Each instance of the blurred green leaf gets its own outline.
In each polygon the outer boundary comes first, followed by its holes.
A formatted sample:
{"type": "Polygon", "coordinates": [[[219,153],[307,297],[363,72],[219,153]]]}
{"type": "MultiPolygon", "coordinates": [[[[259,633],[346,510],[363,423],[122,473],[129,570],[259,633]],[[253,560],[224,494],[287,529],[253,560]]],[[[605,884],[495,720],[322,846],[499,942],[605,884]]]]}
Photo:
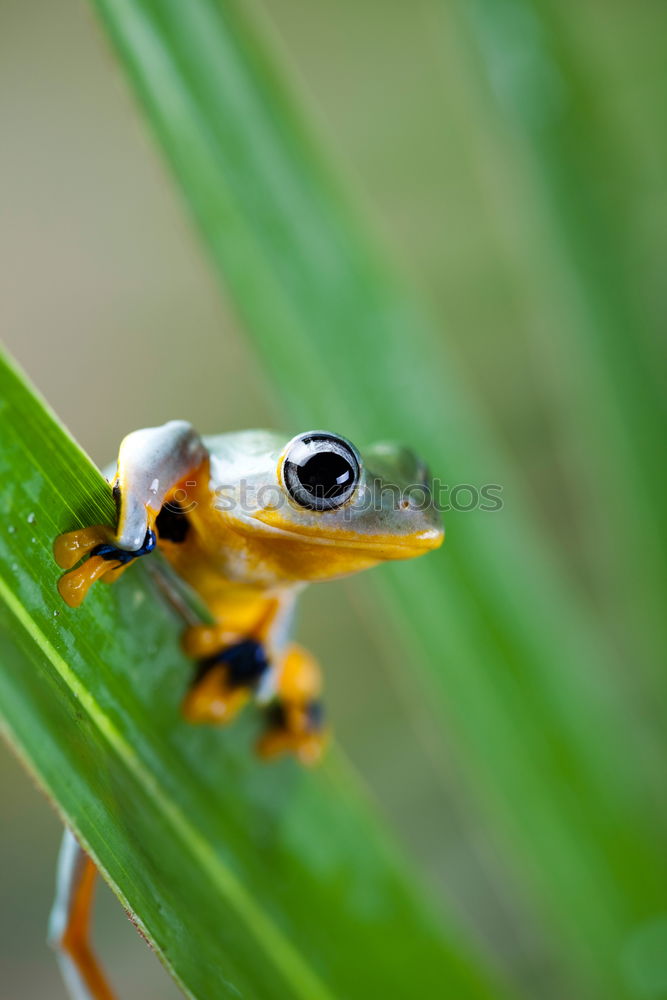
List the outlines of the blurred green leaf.
{"type": "Polygon", "coordinates": [[[16,372],[0,357],[0,466],[6,514],[0,543],[0,720],[3,730],[97,862],[124,905],[186,991],[201,1000],[227,996],[317,999],[345,997],[439,995],[444,982],[456,997],[480,1000],[499,994],[486,985],[483,961],[468,959],[454,932],[443,930],[376,821],[350,773],[333,752],[325,767],[310,775],[288,760],[274,767],[257,763],[252,754],[253,720],[230,731],[187,725],[178,710],[193,669],[179,651],[179,622],[141,565],[112,587],[97,587],[81,609],[65,607],[55,588],[59,573],[51,552],[54,536],[79,525],[114,521],[115,511],[109,486],[16,372]]]}
{"type": "Polygon", "coordinates": [[[664,809],[662,749],[645,736],[612,642],[598,627],[589,604],[537,528],[527,507],[523,480],[484,427],[449,350],[431,320],[375,248],[317,148],[259,28],[242,5],[225,0],[96,0],[96,5],[129,72],[241,316],[292,410],[296,426],[330,425],[362,443],[374,437],[404,439],[423,451],[446,483],[502,484],[505,508],[499,513],[451,513],[445,550],[415,565],[395,567],[375,575],[384,596],[384,614],[403,643],[403,654],[439,725],[455,734],[472,794],[486,814],[502,859],[502,876],[531,900],[523,914],[562,963],[557,974],[574,982],[578,996],[591,989],[606,997],[627,995],[619,955],[643,923],[666,906],[667,880],[663,858],[664,809]]]}
{"type": "MultiPolygon", "coordinates": [[[[667,428],[662,374],[643,332],[652,325],[645,304],[633,289],[629,274],[637,263],[632,257],[627,219],[627,139],[607,126],[597,80],[583,44],[574,45],[571,35],[582,27],[550,0],[474,0],[458,5],[477,54],[477,68],[486,83],[486,102],[479,115],[504,126],[511,152],[524,183],[512,193],[517,211],[532,217],[540,249],[528,266],[540,289],[540,302],[554,316],[559,332],[550,342],[544,382],[552,384],[560,401],[561,426],[578,478],[577,489],[592,500],[579,509],[584,522],[583,544],[589,551],[589,566],[603,592],[607,592],[633,624],[633,642],[644,650],[639,667],[664,706],[667,579],[667,525],[663,500],[667,487],[667,466],[655,458],[656,442],[667,428]],[[655,656],[656,644],[664,651],[661,659],[655,656]]],[[[655,721],[663,728],[664,712],[655,721]]]]}

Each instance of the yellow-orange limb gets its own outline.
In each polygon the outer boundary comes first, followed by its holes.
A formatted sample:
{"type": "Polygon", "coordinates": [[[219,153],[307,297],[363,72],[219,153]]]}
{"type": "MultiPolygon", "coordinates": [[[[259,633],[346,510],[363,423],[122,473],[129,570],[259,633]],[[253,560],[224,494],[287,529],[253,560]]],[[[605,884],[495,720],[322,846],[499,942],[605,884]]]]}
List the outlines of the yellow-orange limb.
{"type": "Polygon", "coordinates": [[[204,659],[217,653],[240,641],[245,637],[243,633],[234,631],[225,626],[217,624],[218,625],[194,625],[187,628],[183,634],[181,641],[182,647],[186,655],[194,659],[204,659]]]}
{"type": "Polygon", "coordinates": [[[256,746],[257,753],[264,759],[272,759],[290,751],[304,764],[310,766],[318,762],[329,738],[328,730],[313,729],[309,718],[309,708],[320,696],[322,687],[320,670],[316,661],[308,651],[296,644],[292,644],[288,649],[280,667],[276,693],[278,701],[282,709],[282,718],[280,726],[270,726],[260,738],[256,746]]]}
{"type": "Polygon", "coordinates": [[[260,758],[266,761],[272,760],[287,753],[293,753],[300,763],[308,767],[316,765],[320,760],[329,739],[329,731],[315,732],[296,734],[284,729],[268,729],[258,740],[255,747],[255,751],[260,758]]]}
{"type": "Polygon", "coordinates": [[[66,831],[60,857],[58,891],[51,919],[51,943],[57,949],[64,976],[73,1000],[115,1000],[115,995],[110,988],[93,952],[90,942],[90,929],[97,871],[93,862],[77,844],[72,834],[66,831]]]}
{"type": "Polygon", "coordinates": [[[122,564],[114,562],[112,566],[107,573],[104,574],[101,578],[101,582],[108,584],[114,584],[119,578],[132,564],[132,562],[127,562],[122,564]]]}
{"type": "Polygon", "coordinates": [[[186,654],[194,659],[203,659],[213,655],[245,639],[252,639],[263,644],[267,642],[270,636],[272,626],[281,610],[281,604],[277,599],[255,594],[249,595],[241,590],[236,592],[232,590],[225,593],[225,598],[219,607],[213,605],[212,610],[218,620],[212,625],[193,625],[186,629],[182,637],[182,646],[186,654]]]}
{"type": "Polygon", "coordinates": [[[106,574],[118,569],[122,564],[115,560],[107,560],[99,556],[91,556],[80,566],[62,576],[58,583],[58,590],[64,601],[71,607],[78,607],[84,600],[92,584],[106,574]]]}
{"type": "Polygon", "coordinates": [[[55,540],[53,548],[55,560],[61,568],[68,570],[74,566],[97,545],[108,542],[111,534],[110,529],[100,525],[75,530],[59,535],[55,540]]]}
{"type": "Polygon", "coordinates": [[[95,1000],[114,1000],[114,996],[95,957],[89,942],[89,932],[94,889],[97,872],[91,859],[87,857],[80,885],[74,901],[69,924],[62,941],[62,948],[71,958],[95,1000]]]}
{"type": "MultiPolygon", "coordinates": [[[[114,560],[106,560],[93,556],[76,569],[71,569],[97,546],[113,540],[113,531],[104,525],[96,525],[88,528],[78,529],[62,534],[56,538],[53,548],[55,560],[62,568],[71,571],[62,577],[58,584],[58,589],[64,601],[71,607],[78,607],[84,600],[91,586],[97,579],[104,578],[105,583],[114,583],[131,564],[114,560]]],[[[158,512],[149,506],[146,506],[148,527],[153,531],[158,512]]]]}
{"type": "Polygon", "coordinates": [[[284,704],[306,704],[318,698],[321,693],[322,687],[321,673],[318,663],[309,651],[294,642],[288,648],[280,666],[277,687],[277,695],[284,704]]]}
{"type": "Polygon", "coordinates": [[[187,694],[182,706],[182,712],[187,721],[194,723],[207,723],[220,724],[232,721],[251,696],[248,687],[228,684],[228,668],[223,664],[212,666],[187,694]]]}

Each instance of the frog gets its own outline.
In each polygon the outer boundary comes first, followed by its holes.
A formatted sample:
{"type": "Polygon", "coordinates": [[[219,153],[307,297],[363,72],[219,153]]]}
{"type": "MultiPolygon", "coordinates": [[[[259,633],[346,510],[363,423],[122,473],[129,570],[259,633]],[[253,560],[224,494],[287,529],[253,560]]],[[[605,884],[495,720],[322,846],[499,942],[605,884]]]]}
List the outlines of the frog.
{"type": "MultiPolygon", "coordinates": [[[[255,747],[259,757],[267,761],[289,754],[305,765],[317,764],[331,735],[323,710],[321,670],[314,656],[291,638],[298,596],[308,584],[338,579],[389,561],[418,557],[440,547],[445,537],[441,517],[432,495],[432,480],[427,465],[408,447],[383,441],[361,450],[343,435],[319,429],[290,436],[267,430],[247,430],[202,437],[187,420],[172,420],[162,425],[133,431],[121,441],[116,466],[107,472],[117,507],[117,526],[93,525],[66,532],[54,539],[54,556],[64,573],[58,581],[59,596],[73,609],[81,604],[97,581],[113,584],[137,562],[159,551],[171,568],[199,597],[211,620],[188,623],[182,635],[182,648],[195,665],[180,707],[186,721],[198,725],[229,725],[252,699],[261,709],[265,719],[255,747]]],[[[61,850],[59,892],[52,912],[51,936],[77,1000],[96,1000],[110,995],[85,938],[90,898],[91,860],[68,829],[61,850]]]]}

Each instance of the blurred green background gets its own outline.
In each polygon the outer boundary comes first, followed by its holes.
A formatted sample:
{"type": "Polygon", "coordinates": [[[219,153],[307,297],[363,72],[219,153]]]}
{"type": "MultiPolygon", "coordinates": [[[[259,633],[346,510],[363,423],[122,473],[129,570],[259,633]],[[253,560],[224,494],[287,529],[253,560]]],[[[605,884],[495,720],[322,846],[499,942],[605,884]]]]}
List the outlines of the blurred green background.
{"type": "MultiPolygon", "coordinates": [[[[504,459],[568,574],[569,586],[610,650],[609,683],[625,698],[630,730],[607,734],[611,744],[632,743],[636,761],[665,759],[663,523],[656,520],[663,469],[664,251],[667,219],[666,10],[663,4],[420,0],[409,5],[377,0],[321,5],[272,0],[265,10],[294,69],[296,81],[395,258],[430,303],[450,352],[458,356],[472,397],[502,442],[504,459]]],[[[218,287],[207,260],[89,8],[73,0],[0,1],[0,102],[3,120],[0,251],[2,338],[79,441],[100,464],[109,461],[126,431],[181,416],[205,432],[284,423],[285,417],[218,287]]],[[[330,710],[340,740],[435,890],[499,967],[530,997],[593,996],[571,972],[549,918],[535,920],[534,872],[507,864],[507,846],[479,800],[457,735],[435,734],[410,686],[410,667],[397,652],[360,580],[311,589],[303,603],[299,633],[324,662],[330,710]]],[[[5,750],[0,761],[0,999],[64,996],[53,959],[43,943],[60,828],[58,821],[5,750]]],[[[96,935],[121,997],[166,998],[177,993],[104,891],[96,935]]],[[[667,998],[667,897],[618,944],[618,973],[629,997],[667,998]]],[[[645,820],[663,830],[666,800],[655,799],[645,820]]]]}

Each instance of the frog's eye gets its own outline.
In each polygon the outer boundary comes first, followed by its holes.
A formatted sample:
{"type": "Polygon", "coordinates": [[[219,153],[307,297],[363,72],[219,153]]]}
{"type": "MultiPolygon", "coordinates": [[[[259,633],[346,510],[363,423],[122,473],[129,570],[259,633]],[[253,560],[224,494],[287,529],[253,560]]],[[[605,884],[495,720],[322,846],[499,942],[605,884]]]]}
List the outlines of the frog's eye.
{"type": "Polygon", "coordinates": [[[287,446],[282,466],[282,476],[285,487],[293,500],[302,507],[313,510],[333,510],[343,505],[350,497],[358,485],[361,468],[361,460],[353,445],[342,437],[321,431],[315,431],[296,436],[287,446]]]}

